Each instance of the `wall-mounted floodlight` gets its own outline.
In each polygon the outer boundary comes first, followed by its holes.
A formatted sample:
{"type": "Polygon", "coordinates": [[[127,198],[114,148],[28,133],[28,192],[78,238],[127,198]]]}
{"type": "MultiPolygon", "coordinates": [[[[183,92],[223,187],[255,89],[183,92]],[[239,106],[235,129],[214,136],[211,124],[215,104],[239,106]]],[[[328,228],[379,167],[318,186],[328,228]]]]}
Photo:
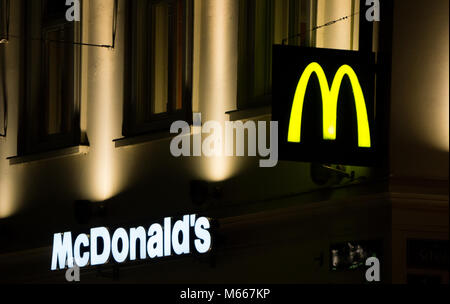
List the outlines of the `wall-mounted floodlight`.
{"type": "Polygon", "coordinates": [[[316,184],[320,186],[331,185],[338,185],[345,177],[351,181],[355,181],[355,172],[353,171],[349,173],[347,172],[345,167],[341,165],[336,166],[328,165],[318,164],[312,163],[310,169],[310,173],[312,181],[316,184]]]}
{"type": "Polygon", "coordinates": [[[95,203],[91,201],[85,200],[79,200],[74,202],[74,216],[77,222],[78,223],[83,225],[89,223],[92,219],[97,218],[104,218],[107,214],[107,206],[104,202],[100,203],[95,203]]]}
{"type": "Polygon", "coordinates": [[[207,181],[193,180],[190,184],[190,193],[191,199],[193,204],[197,206],[201,206],[205,204],[212,199],[217,200],[221,199],[223,195],[223,189],[221,184],[208,182],[207,181]]]}

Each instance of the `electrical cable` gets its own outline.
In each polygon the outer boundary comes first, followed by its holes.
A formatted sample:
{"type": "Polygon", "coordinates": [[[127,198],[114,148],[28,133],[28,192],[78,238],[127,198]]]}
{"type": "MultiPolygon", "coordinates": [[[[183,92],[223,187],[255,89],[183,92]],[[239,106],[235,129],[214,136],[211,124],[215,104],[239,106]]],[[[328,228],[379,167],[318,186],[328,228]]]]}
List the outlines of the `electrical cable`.
{"type": "MultiPolygon", "coordinates": [[[[101,44],[87,43],[71,41],[61,40],[57,40],[37,38],[31,38],[28,40],[35,41],[50,42],[59,43],[63,43],[82,46],[88,46],[114,49],[115,47],[117,29],[118,9],[118,0],[114,0],[113,18],[112,27],[112,41],[110,45],[106,44],[101,44]]],[[[9,38],[21,39],[22,37],[18,35],[10,35],[9,32],[9,25],[8,23],[7,28],[7,36],[6,43],[8,42],[9,38]]],[[[8,19],[7,17],[7,22],[9,23],[9,17],[8,19]]]]}
{"type": "Polygon", "coordinates": [[[356,15],[360,14],[360,12],[359,11],[347,16],[345,16],[340,18],[326,23],[322,25],[316,26],[309,30],[307,30],[301,33],[291,36],[288,37],[282,40],[282,44],[285,45],[289,42],[289,40],[296,38],[301,37],[310,32],[313,32],[318,30],[319,29],[333,25],[341,21],[343,21],[353,17],[356,15]]]}

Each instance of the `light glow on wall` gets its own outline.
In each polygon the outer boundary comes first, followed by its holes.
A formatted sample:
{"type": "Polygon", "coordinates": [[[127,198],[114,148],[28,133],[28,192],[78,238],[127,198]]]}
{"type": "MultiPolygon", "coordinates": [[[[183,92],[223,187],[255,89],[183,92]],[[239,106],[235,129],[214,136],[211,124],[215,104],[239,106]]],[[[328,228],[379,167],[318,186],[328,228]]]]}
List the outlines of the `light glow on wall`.
{"type": "MultiPolygon", "coordinates": [[[[433,48],[428,49],[428,56],[421,59],[414,68],[417,76],[411,80],[418,84],[411,90],[411,96],[417,104],[415,107],[416,111],[415,123],[419,128],[415,130],[416,139],[430,147],[438,151],[445,152],[449,152],[449,43],[448,14],[446,26],[439,27],[435,24],[434,35],[429,38],[429,43],[433,43],[433,48]]],[[[436,20],[443,20],[437,17],[436,20]]]]}
{"type": "MultiPolygon", "coordinates": [[[[194,35],[198,34],[202,37],[200,43],[203,51],[197,63],[202,65],[199,71],[199,77],[200,91],[198,95],[199,101],[199,109],[203,116],[203,122],[213,120],[219,122],[223,127],[227,119],[226,112],[235,107],[237,91],[236,81],[237,73],[237,26],[236,3],[225,0],[217,0],[211,1],[201,2],[201,16],[209,27],[200,27],[201,33],[194,33],[194,35]]],[[[223,151],[219,151],[222,156],[216,156],[202,159],[202,174],[207,180],[214,181],[220,181],[231,177],[235,172],[235,163],[232,158],[223,156],[223,151]]],[[[195,4],[199,4],[198,0],[195,4]]]]}
{"type": "Polygon", "coordinates": [[[104,62],[104,65],[101,69],[100,73],[103,75],[99,88],[98,87],[99,92],[103,92],[104,96],[98,99],[96,107],[97,119],[95,123],[95,148],[92,153],[95,159],[93,164],[94,172],[95,199],[101,201],[108,199],[113,195],[112,190],[112,186],[113,172],[112,168],[113,164],[112,159],[113,148],[111,126],[111,98],[110,93],[111,87],[109,86],[110,80],[110,66],[108,62],[104,62]]]}
{"type": "Polygon", "coordinates": [[[16,190],[13,181],[14,180],[7,170],[0,170],[0,219],[4,219],[12,216],[18,211],[18,207],[16,203],[15,199],[16,190]]]}
{"type": "Polygon", "coordinates": [[[441,41],[436,45],[440,45],[441,49],[436,51],[440,55],[438,61],[440,65],[440,69],[436,75],[436,78],[439,79],[438,85],[438,94],[440,97],[436,100],[439,100],[437,108],[438,110],[434,118],[429,120],[430,122],[435,121],[435,128],[437,135],[434,136],[434,144],[437,149],[445,152],[449,152],[449,36],[448,17],[447,20],[447,25],[442,28],[441,41]]]}
{"type": "MultiPolygon", "coordinates": [[[[113,131],[117,122],[113,118],[114,104],[114,100],[118,97],[113,95],[115,73],[114,68],[114,64],[117,60],[114,49],[96,48],[89,48],[89,69],[96,71],[89,74],[88,85],[89,94],[87,100],[88,104],[87,106],[92,114],[88,120],[89,135],[91,142],[90,156],[92,163],[90,186],[93,187],[91,191],[92,200],[97,201],[103,201],[108,199],[115,195],[117,191],[114,190],[115,168],[115,164],[113,160],[114,147],[113,138],[113,131]]],[[[95,12],[90,19],[91,28],[89,32],[93,41],[102,41],[111,36],[112,20],[112,14],[114,2],[113,0],[107,2],[103,1],[99,2],[94,2],[90,5],[96,6],[90,9],[95,12]]]]}

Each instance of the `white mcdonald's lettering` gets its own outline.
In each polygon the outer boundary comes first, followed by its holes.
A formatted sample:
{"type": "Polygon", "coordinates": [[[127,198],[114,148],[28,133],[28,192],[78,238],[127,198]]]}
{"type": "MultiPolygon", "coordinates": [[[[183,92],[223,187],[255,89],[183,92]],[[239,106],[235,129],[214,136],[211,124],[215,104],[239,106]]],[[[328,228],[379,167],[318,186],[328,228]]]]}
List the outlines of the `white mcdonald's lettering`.
{"type": "Polygon", "coordinates": [[[102,265],[108,263],[111,257],[118,263],[123,263],[128,260],[132,261],[166,257],[174,255],[180,256],[192,253],[191,244],[191,234],[196,236],[193,243],[196,252],[204,254],[210,251],[212,243],[210,230],[211,226],[209,218],[194,215],[187,215],[180,220],[171,225],[172,218],[164,218],[164,225],[153,223],[147,230],[143,227],[132,228],[128,231],[123,228],[119,228],[111,235],[109,230],[104,227],[91,228],[89,236],[85,234],[78,235],[73,244],[72,232],[54,234],[51,267],[52,271],[68,268],[72,268],[76,265],[81,268],[90,265],[102,265]]]}

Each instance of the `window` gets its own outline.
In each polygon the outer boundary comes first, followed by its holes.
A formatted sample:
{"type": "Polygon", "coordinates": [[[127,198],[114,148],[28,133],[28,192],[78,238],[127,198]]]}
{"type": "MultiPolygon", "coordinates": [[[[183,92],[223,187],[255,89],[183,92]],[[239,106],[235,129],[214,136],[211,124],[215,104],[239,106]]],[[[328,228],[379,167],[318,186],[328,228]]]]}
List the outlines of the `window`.
{"type": "Polygon", "coordinates": [[[7,99],[6,92],[6,79],[5,52],[5,46],[1,44],[0,45],[0,138],[2,137],[6,137],[7,129],[7,99]]]}
{"type": "Polygon", "coordinates": [[[7,107],[6,84],[6,74],[5,57],[5,45],[1,43],[7,42],[8,36],[8,21],[7,23],[9,12],[9,0],[0,0],[0,137],[6,137],[7,121],[7,107]]]}
{"type": "Polygon", "coordinates": [[[9,1],[7,0],[0,0],[0,42],[1,44],[2,40],[7,38],[7,17],[9,13],[9,1]]]}
{"type": "MultiPolygon", "coordinates": [[[[239,59],[238,92],[238,107],[243,108],[256,105],[269,104],[271,100],[272,68],[272,44],[281,44],[284,39],[303,32],[307,29],[315,26],[315,20],[317,4],[317,0],[240,0],[239,29],[239,59]]],[[[315,38],[311,33],[304,36],[289,39],[287,43],[297,45],[314,46],[315,38]]]]}
{"type": "Polygon", "coordinates": [[[283,0],[274,2],[274,37],[273,42],[276,44],[281,44],[284,42],[287,44],[311,47],[315,47],[316,41],[316,34],[310,31],[317,23],[317,0],[283,0]]]}
{"type": "Polygon", "coordinates": [[[355,0],[239,0],[239,55],[238,78],[238,108],[243,109],[254,106],[267,105],[271,104],[272,80],[272,44],[285,44],[309,47],[319,47],[356,49],[358,35],[359,17],[353,17],[334,26],[333,31],[321,29],[317,31],[311,31],[317,26],[342,17],[354,14],[359,8],[359,1],[355,0]],[[336,35],[336,30],[341,35],[336,35]]]}
{"type": "Polygon", "coordinates": [[[167,0],[163,1],[147,0],[126,1],[128,2],[126,74],[127,83],[126,88],[127,92],[124,104],[124,119],[123,130],[124,136],[132,136],[153,131],[168,130],[172,122],[180,119],[190,121],[192,114],[191,106],[192,86],[191,82],[192,46],[192,0],[167,0]]]}
{"type": "Polygon", "coordinates": [[[26,91],[20,126],[19,154],[23,155],[42,152],[50,150],[80,145],[79,105],[80,69],[80,46],[74,45],[74,41],[80,41],[80,27],[79,22],[68,22],[65,18],[67,7],[65,1],[51,0],[26,0],[25,35],[25,85],[26,91]]]}

